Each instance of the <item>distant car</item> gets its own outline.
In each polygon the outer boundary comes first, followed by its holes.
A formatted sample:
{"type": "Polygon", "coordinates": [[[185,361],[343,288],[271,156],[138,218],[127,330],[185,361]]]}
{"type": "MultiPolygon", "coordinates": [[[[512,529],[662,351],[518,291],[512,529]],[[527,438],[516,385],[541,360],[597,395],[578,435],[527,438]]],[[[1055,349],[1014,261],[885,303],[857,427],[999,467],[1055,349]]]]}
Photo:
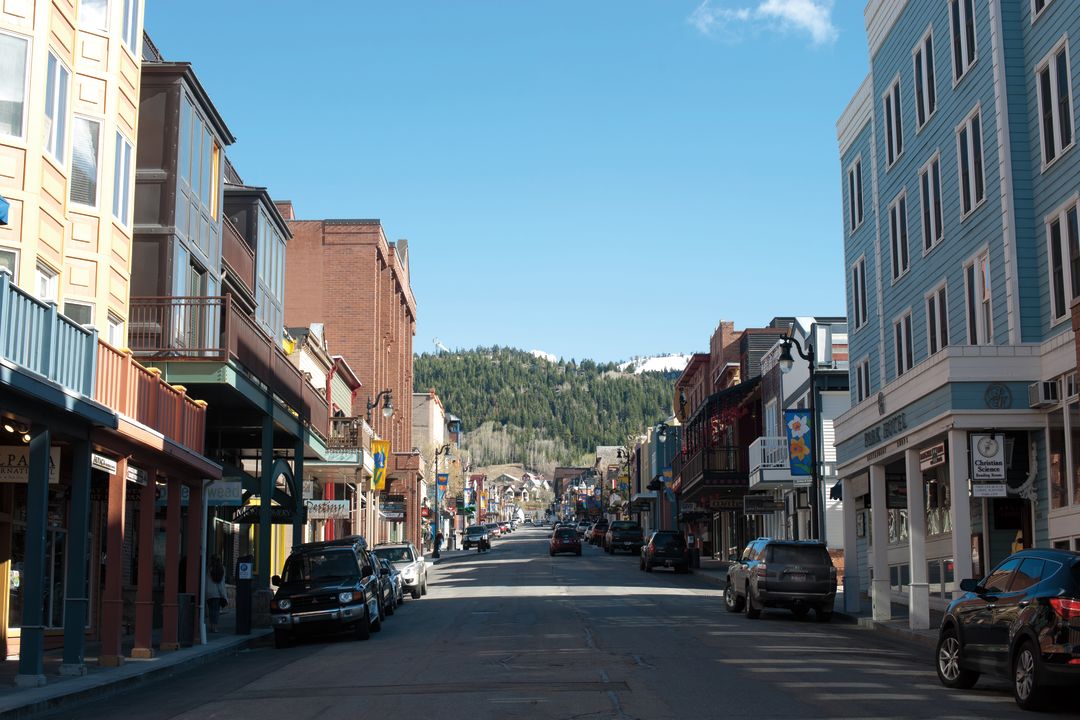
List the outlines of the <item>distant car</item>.
{"type": "Polygon", "coordinates": [[[462,545],[464,550],[469,550],[474,547],[481,551],[486,551],[490,549],[490,540],[488,528],[484,525],[475,525],[466,528],[462,545]]]}
{"type": "Polygon", "coordinates": [[[812,608],[815,612],[815,619],[822,622],[831,621],[837,585],[837,574],[825,544],[819,541],[797,541],[760,538],[748,544],[739,560],[729,566],[725,594],[725,606],[729,612],[745,611],[747,618],[758,618],[763,608],[788,608],[798,617],[805,616],[812,608]]]}
{"type": "Polygon", "coordinates": [[[594,524],[590,529],[588,539],[589,543],[597,546],[601,546],[609,524],[607,519],[601,519],[594,524]]]}
{"type": "Polygon", "coordinates": [[[527,525],[533,525],[533,521],[531,518],[527,518],[524,520],[524,524],[527,525]]]}
{"type": "Polygon", "coordinates": [[[491,538],[495,538],[501,536],[502,532],[500,524],[496,522],[490,522],[485,524],[488,529],[491,538]]]}
{"type": "Polygon", "coordinates": [[[675,573],[689,573],[689,555],[683,534],[676,531],[654,531],[641,549],[640,569],[651,573],[655,567],[671,567],[675,573]]]}
{"type": "Polygon", "coordinates": [[[603,541],[604,550],[609,554],[613,554],[617,550],[627,550],[633,553],[638,553],[643,543],[643,530],[637,522],[616,520],[611,522],[605,535],[603,541]]]}
{"type": "Polygon", "coordinates": [[[552,556],[562,553],[573,553],[579,556],[582,554],[581,540],[575,528],[569,527],[561,527],[554,532],[549,544],[549,554],[552,556]]]}
{"type": "Polygon", "coordinates": [[[426,595],[428,582],[427,563],[411,542],[402,543],[382,543],[376,546],[374,551],[378,557],[387,559],[395,564],[400,571],[405,588],[410,592],[413,599],[419,599],[422,595],[426,595]]]}
{"type": "Polygon", "coordinates": [[[506,521],[501,521],[497,524],[499,525],[500,533],[504,533],[508,534],[512,532],[512,528],[510,523],[506,521]]]}
{"type": "Polygon", "coordinates": [[[1080,552],[1046,549],[1028,549],[1009,556],[981,580],[963,579],[960,584],[963,595],[950,603],[940,626],[936,657],[937,672],[940,682],[950,688],[966,689],[972,687],[983,673],[1004,677],[1011,681],[1015,703],[1024,709],[1039,709],[1044,706],[1049,686],[1071,687],[1070,706],[1075,711],[1075,689],[1080,686],[1080,552]]]}
{"type": "Polygon", "coordinates": [[[380,559],[380,563],[385,573],[389,575],[394,592],[393,601],[389,614],[393,614],[395,608],[404,603],[404,582],[399,569],[393,563],[386,559],[380,559]]]}
{"type": "Polygon", "coordinates": [[[576,526],[576,529],[580,539],[584,539],[591,525],[588,521],[579,521],[576,526]]]}

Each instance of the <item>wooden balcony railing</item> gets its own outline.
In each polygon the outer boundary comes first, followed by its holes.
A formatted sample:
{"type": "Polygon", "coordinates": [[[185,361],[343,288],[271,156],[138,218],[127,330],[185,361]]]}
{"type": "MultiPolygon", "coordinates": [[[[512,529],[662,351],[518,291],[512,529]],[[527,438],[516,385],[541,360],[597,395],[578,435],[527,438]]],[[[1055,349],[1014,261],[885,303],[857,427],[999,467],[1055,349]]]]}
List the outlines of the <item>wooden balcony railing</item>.
{"type": "Polygon", "coordinates": [[[244,284],[251,294],[255,295],[255,261],[254,252],[235,227],[226,217],[223,222],[222,249],[223,259],[236,278],[244,284]]]}
{"type": "Polygon", "coordinates": [[[97,333],[72,321],[58,312],[56,304],[42,302],[16,286],[7,270],[0,270],[0,356],[84,396],[92,397],[94,392],[97,333]]]}
{"type": "Polygon", "coordinates": [[[329,435],[327,441],[327,448],[332,450],[347,451],[370,450],[372,432],[362,417],[330,417],[329,435]]]}
{"type": "Polygon", "coordinates": [[[94,399],[113,410],[129,417],[161,433],[170,439],[200,454],[205,452],[206,405],[201,401],[191,400],[182,386],[173,386],[161,380],[158,371],[146,368],[134,360],[130,352],[123,352],[100,340],[98,346],[97,378],[94,399]]]}
{"type": "Polygon", "coordinates": [[[328,402],[304,377],[300,370],[290,362],[283,349],[249,316],[232,303],[230,294],[213,297],[132,297],[130,302],[129,343],[137,358],[156,361],[224,361],[232,359],[261,381],[296,412],[301,419],[325,438],[327,432],[328,402]]]}
{"type": "Polygon", "coordinates": [[[683,452],[676,456],[672,464],[674,474],[681,475],[684,492],[703,478],[707,483],[736,486],[748,484],[748,454],[746,448],[734,446],[713,446],[700,449],[689,454],[683,452]]]}

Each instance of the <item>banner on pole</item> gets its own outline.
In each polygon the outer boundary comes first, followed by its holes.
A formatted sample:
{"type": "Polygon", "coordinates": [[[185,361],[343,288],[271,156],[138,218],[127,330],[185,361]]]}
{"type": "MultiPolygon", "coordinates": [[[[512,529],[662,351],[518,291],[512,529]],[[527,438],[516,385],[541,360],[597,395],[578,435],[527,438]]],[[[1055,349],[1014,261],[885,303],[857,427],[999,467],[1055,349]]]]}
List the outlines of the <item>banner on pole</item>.
{"type": "Polygon", "coordinates": [[[382,491],[386,489],[386,479],[388,458],[390,453],[390,442],[385,440],[373,440],[371,446],[374,463],[374,470],[371,482],[371,489],[374,491],[382,491]]]}
{"type": "Polygon", "coordinates": [[[811,418],[808,410],[786,410],[784,415],[788,445],[790,471],[792,476],[811,476],[813,472],[813,456],[814,438],[811,418]]]}

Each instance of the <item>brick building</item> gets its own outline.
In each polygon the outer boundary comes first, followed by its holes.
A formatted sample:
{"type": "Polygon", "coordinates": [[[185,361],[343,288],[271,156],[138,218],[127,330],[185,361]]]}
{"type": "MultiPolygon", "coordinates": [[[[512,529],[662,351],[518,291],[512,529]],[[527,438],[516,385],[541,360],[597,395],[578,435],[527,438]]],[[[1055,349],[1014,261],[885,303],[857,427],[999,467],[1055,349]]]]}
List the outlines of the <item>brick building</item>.
{"type": "Polygon", "coordinates": [[[387,495],[403,495],[406,509],[404,522],[390,527],[390,536],[420,544],[419,484],[425,471],[423,460],[412,444],[413,337],[415,333],[416,307],[410,284],[407,241],[388,242],[379,219],[295,220],[292,204],[284,201],[278,205],[294,236],[287,249],[286,268],[285,321],[288,326],[324,323],[327,344],[347,359],[366,389],[355,397],[351,415],[358,417],[368,417],[368,403],[384,390],[390,390],[395,401],[393,415],[387,419],[377,408],[368,420],[379,437],[390,440],[392,456],[388,469],[387,495]]]}

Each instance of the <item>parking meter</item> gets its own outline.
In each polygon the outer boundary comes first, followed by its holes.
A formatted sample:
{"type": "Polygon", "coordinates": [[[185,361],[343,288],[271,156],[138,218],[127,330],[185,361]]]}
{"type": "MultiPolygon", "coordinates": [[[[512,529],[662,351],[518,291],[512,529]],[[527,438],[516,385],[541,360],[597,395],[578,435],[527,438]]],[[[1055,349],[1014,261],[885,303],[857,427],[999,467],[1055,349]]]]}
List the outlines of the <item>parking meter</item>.
{"type": "Polygon", "coordinates": [[[250,555],[238,557],[236,579],[236,634],[245,635],[250,634],[252,619],[252,602],[254,557],[250,555]]]}

